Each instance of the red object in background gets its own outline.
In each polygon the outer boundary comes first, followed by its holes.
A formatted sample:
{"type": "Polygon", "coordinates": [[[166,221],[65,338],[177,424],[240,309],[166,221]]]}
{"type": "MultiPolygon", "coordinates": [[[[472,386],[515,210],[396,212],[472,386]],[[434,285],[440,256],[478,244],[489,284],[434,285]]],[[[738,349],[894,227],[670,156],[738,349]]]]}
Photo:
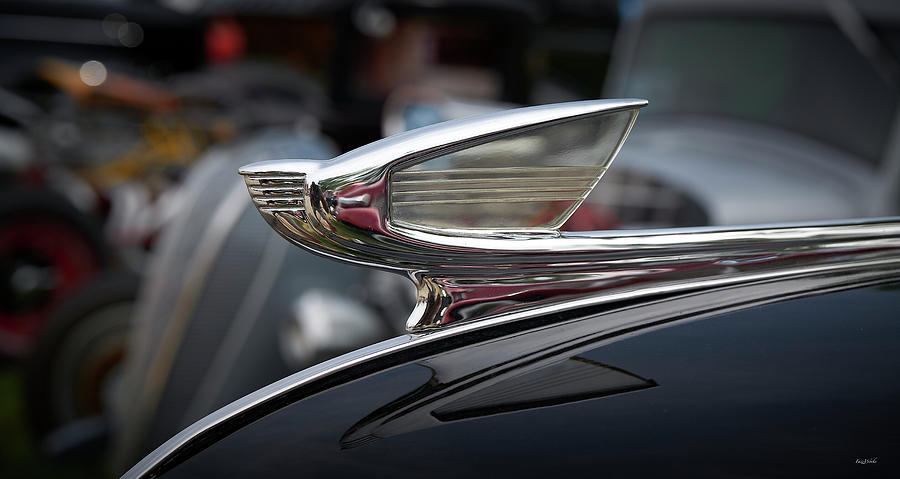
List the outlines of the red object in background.
{"type": "MultiPolygon", "coordinates": [[[[29,294],[40,295],[39,299],[24,305],[12,297],[3,298],[3,306],[0,310],[0,354],[19,358],[26,353],[39,333],[49,313],[65,297],[76,289],[99,269],[99,261],[93,249],[81,233],[64,222],[56,221],[52,218],[32,218],[26,220],[10,222],[0,227],[0,258],[9,269],[30,268],[43,270],[35,281],[43,283],[36,286],[29,294]]],[[[6,289],[12,289],[14,278],[10,278],[6,289]]]]}
{"type": "Polygon", "coordinates": [[[586,203],[582,203],[579,207],[565,223],[560,229],[564,231],[591,231],[619,229],[621,225],[619,220],[613,211],[608,208],[599,205],[586,203]]]}
{"type": "Polygon", "coordinates": [[[246,52],[247,46],[247,39],[246,34],[242,26],[232,18],[214,18],[209,24],[205,36],[205,45],[207,60],[212,63],[225,63],[234,61],[243,57],[246,52]]]}
{"type": "MultiPolygon", "coordinates": [[[[590,231],[619,229],[621,225],[619,220],[615,213],[610,209],[601,205],[583,202],[574,212],[568,220],[561,226],[560,231],[590,231]]],[[[540,224],[546,224],[552,221],[565,211],[569,207],[569,203],[555,202],[529,220],[529,224],[535,225],[540,224]]]]}

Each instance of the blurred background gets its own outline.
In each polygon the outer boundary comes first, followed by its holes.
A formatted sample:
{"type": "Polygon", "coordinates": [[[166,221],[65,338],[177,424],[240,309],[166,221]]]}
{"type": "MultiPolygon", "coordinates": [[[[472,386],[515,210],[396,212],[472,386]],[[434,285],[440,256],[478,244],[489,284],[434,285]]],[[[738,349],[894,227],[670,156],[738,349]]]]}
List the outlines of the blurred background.
{"type": "Polygon", "coordinates": [[[385,136],[449,119],[525,105],[598,98],[639,97],[651,100],[610,172],[564,228],[578,230],[746,224],[896,215],[900,206],[900,128],[896,110],[900,86],[900,8],[890,1],[410,0],[76,0],[6,0],[0,3],[0,418],[0,477],[115,476],[190,423],[263,385],[338,354],[400,333],[414,302],[414,290],[406,278],[339,264],[302,252],[274,234],[255,211],[236,168],[252,161],[280,158],[326,159],[385,136]]]}

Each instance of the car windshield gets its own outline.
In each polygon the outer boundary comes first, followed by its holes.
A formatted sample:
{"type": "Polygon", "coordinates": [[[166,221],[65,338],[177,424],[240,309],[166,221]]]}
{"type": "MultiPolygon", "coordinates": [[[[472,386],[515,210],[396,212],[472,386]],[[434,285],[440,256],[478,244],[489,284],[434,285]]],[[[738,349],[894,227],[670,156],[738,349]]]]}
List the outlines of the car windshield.
{"type": "Polygon", "coordinates": [[[782,128],[833,145],[877,166],[887,142],[898,97],[898,90],[884,79],[833,22],[812,19],[742,18],[718,18],[686,19],[662,17],[648,20],[642,30],[625,89],[627,96],[652,98],[648,113],[702,114],[753,121],[782,128]]]}

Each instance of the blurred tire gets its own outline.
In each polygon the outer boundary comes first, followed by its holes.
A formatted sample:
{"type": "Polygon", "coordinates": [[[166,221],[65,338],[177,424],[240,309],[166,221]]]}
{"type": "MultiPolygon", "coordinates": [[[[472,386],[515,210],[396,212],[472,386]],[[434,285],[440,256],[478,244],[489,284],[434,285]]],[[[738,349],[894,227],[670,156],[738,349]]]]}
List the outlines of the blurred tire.
{"type": "MultiPolygon", "coordinates": [[[[28,421],[34,437],[46,451],[47,437],[65,426],[84,419],[104,417],[109,411],[109,401],[125,352],[126,341],[140,280],[134,273],[115,272],[103,275],[86,284],[75,294],[65,301],[51,317],[26,366],[25,379],[25,396],[28,409],[28,421]]],[[[83,438],[95,443],[98,437],[83,438]]]]}
{"type": "Polygon", "coordinates": [[[48,189],[14,188],[0,193],[0,355],[11,357],[23,357],[33,345],[48,316],[60,302],[105,266],[108,260],[108,251],[99,228],[92,219],[72,206],[66,198],[48,189]]]}

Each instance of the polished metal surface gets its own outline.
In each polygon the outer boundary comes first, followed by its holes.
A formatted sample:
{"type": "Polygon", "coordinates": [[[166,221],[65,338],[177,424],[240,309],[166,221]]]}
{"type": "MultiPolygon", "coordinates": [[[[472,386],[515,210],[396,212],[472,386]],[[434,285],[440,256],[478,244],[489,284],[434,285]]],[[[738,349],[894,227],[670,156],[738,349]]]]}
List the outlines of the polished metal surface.
{"type": "MultiPolygon", "coordinates": [[[[587,348],[717,313],[789,298],[898,280],[900,276],[900,219],[839,224],[795,225],[738,230],[704,229],[631,234],[570,234],[566,240],[578,244],[605,245],[607,254],[584,255],[581,261],[593,269],[626,267],[628,271],[588,274],[583,281],[598,283],[598,291],[566,302],[549,302],[539,307],[518,309],[424,334],[409,334],[373,345],[320,364],[272,384],[225,407],[188,427],[134,466],[124,477],[152,477],[199,449],[251,421],[340,380],[349,380],[412,361],[425,361],[468,347],[450,363],[438,358],[446,377],[489,377],[485,364],[523,364],[520,373],[529,371],[527,363],[539,357],[569,357],[587,348]]],[[[415,309],[424,317],[435,298],[427,297],[415,309]]],[[[578,291],[576,272],[566,276],[578,291]]],[[[408,411],[416,417],[428,408],[412,408],[408,411]]],[[[436,406],[426,397],[415,404],[436,406]]],[[[366,428],[379,427],[377,417],[366,428]]],[[[568,264],[577,269],[577,260],[568,264]]]]}
{"type": "Polygon", "coordinates": [[[660,289],[687,291],[698,287],[697,278],[704,278],[703,287],[710,284],[738,284],[770,279],[788,274],[797,276],[841,269],[844,258],[864,255],[876,264],[883,260],[893,261],[900,243],[900,224],[886,220],[866,223],[824,226],[763,227],[734,230],[704,228],[637,233],[621,232],[577,234],[562,234],[559,238],[522,241],[522,251],[516,253],[494,252],[469,268],[450,268],[414,273],[419,286],[419,305],[407,322],[408,331],[421,332],[437,327],[525,312],[536,314],[605,303],[624,293],[650,297],[660,289]]]}
{"type": "Polygon", "coordinates": [[[302,215],[304,209],[302,196],[305,184],[305,175],[258,174],[247,176],[246,180],[251,197],[255,205],[264,213],[276,213],[281,212],[302,215]]]}

